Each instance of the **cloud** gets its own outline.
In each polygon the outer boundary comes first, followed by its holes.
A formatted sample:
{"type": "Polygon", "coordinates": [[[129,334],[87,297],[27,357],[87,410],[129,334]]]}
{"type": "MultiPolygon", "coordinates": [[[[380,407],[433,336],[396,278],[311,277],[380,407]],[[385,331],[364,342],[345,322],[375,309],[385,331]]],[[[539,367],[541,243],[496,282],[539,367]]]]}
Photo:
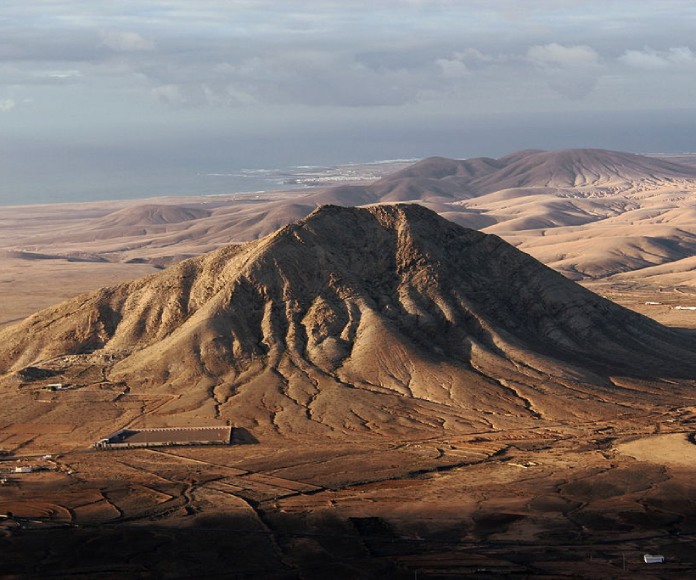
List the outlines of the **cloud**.
{"type": "Polygon", "coordinates": [[[461,78],[470,75],[471,71],[464,60],[455,55],[451,58],[436,59],[435,63],[439,68],[445,78],[461,78]]]}
{"type": "Polygon", "coordinates": [[[444,77],[454,78],[467,76],[475,70],[484,66],[496,63],[503,63],[509,60],[509,57],[505,55],[493,55],[485,53],[478,49],[470,47],[462,51],[456,51],[450,57],[438,59],[435,62],[440,69],[444,77]]]}
{"type": "Polygon", "coordinates": [[[534,46],[529,49],[527,55],[531,62],[542,67],[579,67],[596,66],[599,62],[599,57],[596,51],[590,47],[581,45],[567,47],[556,43],[534,46]]]}
{"type": "Polygon", "coordinates": [[[634,68],[649,70],[661,70],[673,68],[687,68],[696,66],[696,56],[688,46],[671,48],[666,51],[657,51],[649,47],[644,48],[642,51],[634,50],[626,50],[619,59],[623,63],[634,68]]]}
{"type": "Polygon", "coordinates": [[[102,34],[102,41],[105,46],[117,52],[135,52],[150,51],[154,50],[155,46],[154,42],[145,38],[136,32],[116,31],[104,31],[102,34]]]}
{"type": "Polygon", "coordinates": [[[594,89],[602,70],[601,61],[599,55],[593,48],[583,45],[566,46],[556,43],[551,43],[544,45],[536,45],[528,49],[526,57],[531,64],[540,71],[551,87],[560,94],[571,99],[582,99],[591,93],[594,89]]]}
{"type": "Polygon", "coordinates": [[[198,106],[208,104],[216,106],[232,106],[256,104],[355,107],[400,105],[417,101],[421,89],[434,81],[435,71],[427,68],[433,64],[428,62],[411,67],[397,65],[386,67],[349,51],[337,50],[328,51],[307,47],[289,47],[284,50],[256,49],[247,54],[243,52],[245,47],[232,46],[229,50],[216,52],[217,60],[203,55],[163,67],[156,64],[144,66],[140,71],[153,88],[152,93],[159,101],[180,106],[198,106]]]}
{"type": "Polygon", "coordinates": [[[77,70],[52,70],[45,73],[48,78],[59,79],[67,79],[78,78],[83,75],[77,70]]]}
{"type": "Polygon", "coordinates": [[[3,112],[8,112],[13,109],[14,109],[16,104],[14,100],[12,99],[6,98],[4,99],[0,99],[0,112],[5,113],[3,112]]]}
{"type": "Polygon", "coordinates": [[[285,105],[301,107],[304,113],[312,106],[357,107],[434,107],[433,103],[453,102],[483,109],[538,108],[541,94],[554,106],[569,106],[568,99],[592,98],[597,104],[621,102],[626,92],[621,83],[632,84],[642,68],[665,69],[690,66],[695,57],[689,48],[634,51],[626,48],[652,42],[655,46],[688,45],[691,39],[682,30],[696,9],[688,0],[668,0],[681,5],[660,11],[661,19],[669,19],[671,40],[666,45],[659,39],[663,26],[648,35],[644,9],[635,8],[631,20],[625,17],[629,1],[576,3],[571,0],[469,0],[384,0],[376,3],[365,0],[287,0],[281,3],[271,0],[159,0],[150,4],[132,0],[85,5],[77,0],[41,0],[36,4],[21,0],[4,0],[0,31],[0,95],[19,95],[13,87],[21,87],[27,95],[39,96],[41,91],[81,90],[85,99],[109,96],[137,108],[148,98],[175,107],[224,107],[285,105]],[[604,73],[613,83],[597,83],[604,73]]]}
{"type": "Polygon", "coordinates": [[[211,83],[192,84],[168,84],[158,86],[152,89],[151,93],[159,101],[173,106],[186,108],[206,105],[219,106],[237,106],[252,105],[257,103],[256,98],[231,84],[219,83],[211,83]]]}

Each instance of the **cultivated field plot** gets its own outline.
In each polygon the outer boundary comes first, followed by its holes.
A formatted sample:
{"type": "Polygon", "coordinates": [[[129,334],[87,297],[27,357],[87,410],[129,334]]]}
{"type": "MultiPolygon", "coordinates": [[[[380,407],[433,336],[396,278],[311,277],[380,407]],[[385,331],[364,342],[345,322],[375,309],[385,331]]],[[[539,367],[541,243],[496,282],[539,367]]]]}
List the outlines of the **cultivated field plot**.
{"type": "Polygon", "coordinates": [[[62,423],[14,423],[0,429],[0,434],[15,434],[20,435],[29,434],[33,435],[50,434],[68,434],[74,429],[73,425],[62,423]]]}

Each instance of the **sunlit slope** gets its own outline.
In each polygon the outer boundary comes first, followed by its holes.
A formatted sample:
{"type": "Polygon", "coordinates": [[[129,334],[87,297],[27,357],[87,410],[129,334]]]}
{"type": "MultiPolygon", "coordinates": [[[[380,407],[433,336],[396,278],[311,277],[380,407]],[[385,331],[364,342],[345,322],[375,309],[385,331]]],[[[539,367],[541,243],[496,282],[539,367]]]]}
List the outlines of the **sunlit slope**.
{"type": "Polygon", "coordinates": [[[177,394],[165,410],[170,414],[202,408],[216,417],[258,429],[291,433],[364,431],[390,433],[416,429],[469,428],[477,424],[572,416],[592,417],[627,401],[649,401],[651,394],[618,388],[609,376],[696,378],[696,341],[594,295],[496,237],[465,229],[416,204],[355,208],[327,206],[261,240],[218,250],[138,281],[94,292],[41,312],[0,333],[0,370],[8,378],[21,375],[27,367],[52,367],[69,377],[74,355],[102,369],[104,381],[128,385],[133,392],[177,394]]]}

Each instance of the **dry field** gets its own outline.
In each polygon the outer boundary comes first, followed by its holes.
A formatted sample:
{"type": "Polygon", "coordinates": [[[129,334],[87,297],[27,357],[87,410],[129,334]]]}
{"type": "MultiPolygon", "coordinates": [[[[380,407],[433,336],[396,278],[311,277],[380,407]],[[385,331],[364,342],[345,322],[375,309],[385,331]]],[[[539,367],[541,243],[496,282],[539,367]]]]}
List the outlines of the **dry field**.
{"type": "MultiPolygon", "coordinates": [[[[450,578],[454,577],[643,578],[692,578],[696,576],[696,443],[696,378],[655,381],[619,376],[598,392],[575,392],[584,410],[568,409],[570,397],[552,403],[542,380],[538,389],[513,383],[534,412],[525,415],[507,406],[481,415],[480,422],[411,430],[388,412],[377,430],[348,428],[339,436],[252,428],[236,430],[231,446],[95,451],[89,444],[119,428],[214,424],[223,408],[190,395],[106,380],[103,368],[111,362],[76,356],[64,358],[71,367],[70,389],[54,391],[41,388],[65,379],[45,375],[3,390],[0,417],[0,455],[0,516],[0,547],[0,574],[12,577],[131,578],[213,577],[218,578],[450,578]],[[644,553],[664,554],[667,563],[649,566],[641,561],[644,553]],[[635,405],[616,398],[613,391],[636,392],[635,405]],[[31,473],[14,472],[21,466],[33,468],[31,473]]],[[[313,210],[318,203],[339,202],[349,205],[416,200],[454,221],[497,234],[612,301],[676,329],[696,330],[696,285],[693,238],[696,234],[695,186],[680,177],[664,184],[637,179],[630,188],[625,173],[620,179],[583,189],[577,199],[567,197],[568,185],[545,177],[533,191],[483,177],[476,183],[493,189],[481,197],[452,197],[449,188],[405,177],[370,188],[353,186],[275,194],[2,208],[0,215],[0,328],[82,292],[160,272],[163,267],[228,244],[254,240],[313,210]]],[[[428,361],[424,375],[447,377],[441,364],[428,361]]],[[[419,413],[436,408],[418,399],[419,413]]],[[[471,404],[487,408],[484,395],[471,404]]],[[[195,388],[207,392],[203,380],[195,388]]]]}
{"type": "Polygon", "coordinates": [[[30,465],[43,471],[10,475],[0,497],[0,513],[13,512],[14,518],[1,523],[2,571],[22,575],[89,577],[173,577],[190,576],[292,578],[414,578],[521,576],[526,577],[624,577],[691,578],[696,570],[696,483],[692,480],[696,446],[686,440],[696,416],[689,408],[670,412],[584,425],[548,424],[543,427],[398,442],[366,437],[341,442],[286,438],[245,445],[116,451],[73,450],[46,460],[36,456],[16,457],[0,464],[5,470],[16,465],[30,465]],[[653,567],[642,563],[643,553],[663,553],[667,563],[653,567]]]}

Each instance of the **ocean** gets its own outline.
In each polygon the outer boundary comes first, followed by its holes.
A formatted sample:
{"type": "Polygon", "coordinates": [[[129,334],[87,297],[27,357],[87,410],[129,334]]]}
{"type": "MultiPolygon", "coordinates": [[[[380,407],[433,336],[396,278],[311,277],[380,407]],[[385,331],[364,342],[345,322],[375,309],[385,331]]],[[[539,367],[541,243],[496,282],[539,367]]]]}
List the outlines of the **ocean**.
{"type": "Polygon", "coordinates": [[[328,186],[339,183],[368,183],[417,161],[413,159],[379,161],[361,164],[348,164],[329,166],[298,166],[268,169],[245,169],[225,171],[195,171],[178,168],[158,172],[100,170],[96,168],[84,168],[80,171],[54,173],[40,169],[34,174],[7,176],[0,185],[0,206],[135,199],[168,196],[193,196],[303,189],[328,186]]]}

